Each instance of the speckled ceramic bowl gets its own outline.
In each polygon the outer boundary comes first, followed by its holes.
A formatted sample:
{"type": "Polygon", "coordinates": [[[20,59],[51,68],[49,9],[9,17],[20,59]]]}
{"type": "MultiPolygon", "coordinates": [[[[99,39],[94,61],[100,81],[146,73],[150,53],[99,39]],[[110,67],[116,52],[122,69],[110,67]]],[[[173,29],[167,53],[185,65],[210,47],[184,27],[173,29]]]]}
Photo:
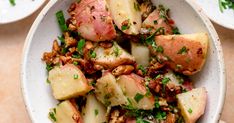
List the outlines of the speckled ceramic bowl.
{"type": "MultiPolygon", "coordinates": [[[[58,10],[62,10],[66,11],[72,1],[68,0],[51,0],[38,16],[33,25],[27,37],[24,49],[23,56],[21,76],[22,80],[22,90],[24,97],[25,103],[29,114],[31,118],[34,123],[50,123],[47,115],[50,108],[55,106],[57,102],[52,96],[51,92],[50,85],[46,83],[47,74],[45,68],[45,64],[41,60],[43,52],[51,50],[53,40],[59,35],[60,35],[60,31],[56,21],[55,14],[58,10]]],[[[152,0],[156,4],[162,4],[170,8],[171,12],[171,17],[175,20],[176,24],[179,28],[182,33],[186,33],[207,32],[210,38],[208,56],[207,61],[204,67],[201,72],[192,77],[196,87],[206,87],[208,94],[208,100],[206,108],[205,113],[199,120],[200,123],[216,123],[219,119],[222,109],[224,101],[226,85],[225,80],[225,74],[222,50],[220,42],[216,32],[213,26],[209,20],[197,6],[190,0],[152,0]]]]}

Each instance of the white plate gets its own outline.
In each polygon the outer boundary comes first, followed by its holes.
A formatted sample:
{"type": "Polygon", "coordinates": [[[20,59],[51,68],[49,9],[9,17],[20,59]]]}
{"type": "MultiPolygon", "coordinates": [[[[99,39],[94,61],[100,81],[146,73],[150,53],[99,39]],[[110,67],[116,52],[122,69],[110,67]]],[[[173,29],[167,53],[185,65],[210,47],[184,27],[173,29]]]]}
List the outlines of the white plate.
{"type": "MultiPolygon", "coordinates": [[[[61,34],[60,30],[56,21],[55,13],[60,10],[63,10],[67,16],[66,12],[71,2],[70,0],[51,0],[47,5],[41,12],[31,28],[26,40],[23,56],[21,76],[22,80],[22,90],[24,97],[25,103],[29,114],[31,118],[34,123],[51,123],[47,115],[50,108],[55,106],[57,102],[52,96],[51,92],[50,85],[46,83],[47,73],[45,68],[45,64],[41,60],[42,54],[47,51],[51,51],[53,41],[57,36],[61,34]]],[[[171,16],[175,21],[182,33],[187,33],[206,32],[209,34],[210,42],[208,54],[207,61],[202,71],[192,77],[196,87],[200,87],[205,86],[208,92],[208,100],[205,115],[200,119],[200,123],[216,123],[219,119],[222,109],[224,101],[226,87],[224,66],[223,57],[222,51],[219,39],[212,25],[207,17],[193,4],[191,0],[154,0],[154,3],[161,3],[165,5],[171,9],[171,16]]]]}
{"type": "Polygon", "coordinates": [[[14,22],[22,19],[30,15],[38,9],[46,1],[44,0],[15,0],[16,5],[14,6],[11,5],[9,1],[10,0],[0,0],[0,24],[4,24],[14,22]]]}
{"type": "Polygon", "coordinates": [[[211,20],[220,25],[227,28],[232,29],[234,30],[234,10],[232,9],[225,9],[222,14],[219,8],[219,0],[195,0],[196,2],[203,10],[211,20]]]}

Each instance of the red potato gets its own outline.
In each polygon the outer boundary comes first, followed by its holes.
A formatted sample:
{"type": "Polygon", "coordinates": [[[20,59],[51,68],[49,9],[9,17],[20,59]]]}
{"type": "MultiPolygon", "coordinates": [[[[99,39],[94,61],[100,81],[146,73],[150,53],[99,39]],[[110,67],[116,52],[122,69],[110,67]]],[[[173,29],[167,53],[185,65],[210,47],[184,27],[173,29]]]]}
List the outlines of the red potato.
{"type": "Polygon", "coordinates": [[[151,47],[150,46],[151,53],[157,56],[161,61],[166,63],[172,70],[182,73],[186,75],[192,75],[196,73],[201,70],[204,65],[206,58],[208,48],[208,44],[209,40],[208,35],[205,33],[198,33],[194,34],[176,35],[166,35],[157,36],[155,37],[155,41],[156,45],[162,49],[163,49],[163,51],[159,52],[151,47]]]}
{"type": "Polygon", "coordinates": [[[117,82],[121,88],[126,97],[130,100],[133,106],[139,109],[149,110],[154,108],[154,97],[152,95],[148,95],[146,96],[147,91],[145,86],[143,84],[144,79],[141,77],[137,75],[132,73],[133,74],[127,75],[122,75],[117,78],[117,82]],[[143,96],[138,102],[136,101],[135,97],[138,93],[139,94],[143,96]]]}
{"type": "Polygon", "coordinates": [[[166,22],[164,18],[160,18],[159,12],[160,13],[158,10],[154,10],[144,21],[142,24],[142,26],[143,28],[152,29],[151,32],[151,33],[155,32],[155,30],[161,27],[163,27],[165,32],[165,34],[172,34],[172,26],[170,24],[166,23],[166,22]]]}
{"type": "Polygon", "coordinates": [[[116,32],[113,24],[112,19],[110,16],[110,12],[108,11],[107,4],[105,0],[82,0],[78,3],[76,3],[75,15],[76,23],[78,28],[78,32],[80,32],[81,36],[85,38],[86,39],[94,41],[102,41],[111,40],[115,38],[116,36],[116,32]]]}

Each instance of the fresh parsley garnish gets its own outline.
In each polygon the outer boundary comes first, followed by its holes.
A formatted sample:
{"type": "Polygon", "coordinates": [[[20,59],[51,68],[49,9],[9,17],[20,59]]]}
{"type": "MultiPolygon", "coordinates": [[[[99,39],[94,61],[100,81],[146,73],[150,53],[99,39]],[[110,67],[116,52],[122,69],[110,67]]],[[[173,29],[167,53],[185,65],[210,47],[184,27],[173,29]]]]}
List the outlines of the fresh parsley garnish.
{"type": "Polygon", "coordinates": [[[82,52],[84,45],[85,47],[85,39],[80,39],[77,45],[78,52],[81,54],[83,54],[83,50],[82,52]]]}
{"type": "Polygon", "coordinates": [[[162,80],[162,84],[166,85],[170,80],[170,78],[166,77],[165,76],[162,80]]]}
{"type": "Polygon", "coordinates": [[[137,93],[134,98],[134,100],[138,103],[143,97],[144,99],[144,95],[143,95],[139,93],[137,93]]]}
{"type": "Polygon", "coordinates": [[[74,74],[73,77],[74,79],[78,79],[79,75],[78,77],[78,74],[74,74]]]}
{"type": "Polygon", "coordinates": [[[13,6],[15,6],[16,5],[15,0],[9,0],[10,4],[13,6]]]}
{"type": "Polygon", "coordinates": [[[97,116],[99,112],[98,109],[95,109],[94,114],[95,112],[95,116],[97,116]]]}
{"type": "Polygon", "coordinates": [[[178,28],[179,27],[174,27],[172,30],[173,34],[181,34],[178,28]]]}
{"type": "Polygon", "coordinates": [[[90,50],[89,54],[90,58],[96,58],[96,52],[92,50],[90,50]]]}
{"type": "Polygon", "coordinates": [[[231,0],[219,0],[219,7],[221,12],[223,12],[224,9],[233,9],[234,11],[234,2],[231,0]]]}
{"type": "Polygon", "coordinates": [[[57,12],[56,15],[59,26],[62,32],[64,32],[68,30],[68,28],[65,21],[64,15],[62,10],[61,10],[57,12]]]}
{"type": "Polygon", "coordinates": [[[183,55],[187,53],[188,51],[188,49],[184,46],[176,53],[178,54],[182,54],[183,55]]]}
{"type": "Polygon", "coordinates": [[[192,112],[192,109],[190,108],[189,107],[188,111],[191,115],[192,112]]]}
{"type": "Polygon", "coordinates": [[[54,121],[55,123],[57,120],[55,116],[56,110],[57,109],[53,109],[53,111],[49,112],[49,115],[50,119],[54,121]]]}

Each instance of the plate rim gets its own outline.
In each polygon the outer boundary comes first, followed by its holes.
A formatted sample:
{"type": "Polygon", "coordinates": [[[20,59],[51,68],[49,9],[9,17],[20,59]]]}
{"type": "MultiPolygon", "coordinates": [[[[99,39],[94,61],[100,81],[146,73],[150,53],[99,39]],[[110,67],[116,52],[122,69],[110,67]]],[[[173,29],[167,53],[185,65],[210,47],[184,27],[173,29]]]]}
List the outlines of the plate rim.
{"type": "MultiPolygon", "coordinates": [[[[216,31],[213,25],[201,8],[193,1],[189,0],[185,0],[189,6],[191,6],[195,12],[199,15],[199,17],[205,25],[207,29],[210,34],[210,36],[212,39],[215,46],[214,48],[216,49],[218,56],[220,70],[219,74],[221,82],[220,86],[220,97],[218,100],[217,112],[216,113],[213,117],[213,123],[214,123],[218,122],[221,115],[225,99],[226,89],[226,76],[224,60],[223,53],[220,40],[216,31]]],[[[60,0],[50,0],[48,3],[42,10],[39,14],[35,21],[33,23],[26,38],[25,43],[23,48],[20,73],[21,85],[21,91],[23,96],[24,104],[26,108],[27,112],[30,117],[31,122],[35,122],[35,119],[32,112],[33,112],[31,107],[29,106],[31,105],[29,100],[30,100],[26,93],[28,93],[26,90],[26,80],[27,80],[24,74],[25,74],[27,61],[27,56],[29,52],[29,48],[32,42],[33,35],[34,35],[36,30],[46,14],[52,6],[60,0]]]]}
{"type": "Polygon", "coordinates": [[[5,21],[1,22],[0,20],[0,25],[8,24],[16,22],[24,19],[28,17],[38,10],[40,8],[45,4],[47,0],[42,0],[42,1],[38,7],[32,11],[27,14],[27,15],[19,17],[20,18],[9,20],[11,21],[5,21]]]}

